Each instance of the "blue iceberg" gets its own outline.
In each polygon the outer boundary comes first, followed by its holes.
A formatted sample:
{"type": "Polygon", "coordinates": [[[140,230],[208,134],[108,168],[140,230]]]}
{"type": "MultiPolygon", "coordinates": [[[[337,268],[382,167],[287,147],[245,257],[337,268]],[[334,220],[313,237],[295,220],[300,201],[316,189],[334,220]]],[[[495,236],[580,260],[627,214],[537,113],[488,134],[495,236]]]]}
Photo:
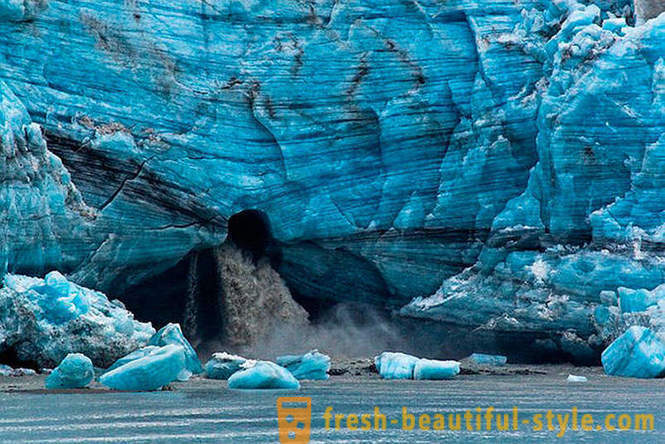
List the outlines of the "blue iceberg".
{"type": "Polygon", "coordinates": [[[129,391],[149,391],[156,390],[172,382],[185,379],[191,374],[186,367],[185,351],[181,345],[170,344],[153,350],[149,354],[130,361],[104,374],[99,378],[99,382],[106,386],[116,390],[129,391]]]}
{"type": "Polygon", "coordinates": [[[469,360],[478,365],[497,366],[504,366],[507,362],[507,357],[500,355],[494,355],[479,353],[474,353],[469,356],[469,360]]]}
{"type": "Polygon", "coordinates": [[[303,355],[287,355],[276,358],[276,363],[290,371],[298,380],[326,380],[330,377],[327,372],[330,370],[331,360],[329,356],[321,353],[317,350],[313,350],[303,355]]]}
{"type": "Polygon", "coordinates": [[[144,345],[155,331],[150,324],[136,321],[120,301],[109,301],[104,294],[76,285],[55,270],[43,279],[9,274],[5,275],[0,293],[0,350],[13,350],[21,360],[36,362],[42,367],[54,367],[69,353],[81,352],[90,358],[95,365],[106,367],[120,357],[144,345]]]}
{"type": "Polygon", "coordinates": [[[63,360],[47,377],[45,381],[45,385],[47,389],[61,389],[82,388],[87,386],[94,379],[94,370],[92,362],[87,356],[79,353],[73,353],[67,355],[63,360]]]}
{"type": "Polygon", "coordinates": [[[207,377],[211,379],[227,380],[232,375],[242,369],[242,365],[248,360],[242,357],[223,352],[221,353],[214,353],[209,361],[205,364],[205,372],[207,377]]]}
{"type": "Polygon", "coordinates": [[[172,344],[181,346],[184,350],[186,365],[190,372],[195,374],[199,374],[203,372],[203,368],[196,352],[184,336],[181,329],[180,325],[176,323],[169,323],[153,335],[148,342],[148,345],[161,346],[172,344]]]}
{"type": "Polygon", "coordinates": [[[414,368],[414,379],[419,380],[437,380],[452,379],[460,373],[460,364],[458,361],[448,360],[444,361],[424,359],[418,359],[414,368]]]}
{"type": "Polygon", "coordinates": [[[385,379],[413,379],[414,368],[419,358],[406,354],[398,352],[384,352],[375,358],[375,365],[381,377],[385,379]]]}
{"type": "Polygon", "coordinates": [[[655,378],[665,375],[665,343],[649,329],[641,326],[632,326],[604,350],[601,357],[602,364],[606,374],[616,376],[643,378],[655,378]]]}
{"type": "Polygon", "coordinates": [[[228,379],[228,387],[232,389],[300,389],[300,384],[296,378],[286,369],[274,363],[267,361],[261,361],[251,362],[249,361],[245,363],[246,369],[235,373],[228,379]]]}
{"type": "Polygon", "coordinates": [[[134,351],[127,355],[119,359],[115,362],[107,369],[102,373],[107,373],[134,360],[142,358],[161,348],[157,346],[146,346],[134,351]]]}

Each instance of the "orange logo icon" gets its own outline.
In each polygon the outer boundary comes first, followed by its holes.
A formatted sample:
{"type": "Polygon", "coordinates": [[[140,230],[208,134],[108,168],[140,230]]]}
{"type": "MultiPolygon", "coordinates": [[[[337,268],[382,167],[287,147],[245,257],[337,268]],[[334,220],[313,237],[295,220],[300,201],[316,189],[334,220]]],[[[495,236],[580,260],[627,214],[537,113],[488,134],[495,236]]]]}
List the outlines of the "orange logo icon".
{"type": "Polygon", "coordinates": [[[311,414],[311,397],[281,397],[277,399],[277,405],[279,436],[280,443],[284,444],[288,443],[293,444],[307,444],[310,440],[311,414]]]}

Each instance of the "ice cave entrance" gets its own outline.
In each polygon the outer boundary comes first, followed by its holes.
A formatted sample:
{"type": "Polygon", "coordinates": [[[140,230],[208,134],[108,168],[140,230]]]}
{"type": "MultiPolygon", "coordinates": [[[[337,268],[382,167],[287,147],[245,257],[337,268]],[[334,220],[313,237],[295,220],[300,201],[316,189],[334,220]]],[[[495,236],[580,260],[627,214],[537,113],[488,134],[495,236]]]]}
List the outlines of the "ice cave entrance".
{"type": "Polygon", "coordinates": [[[242,211],[231,216],[228,222],[228,239],[241,249],[252,253],[255,260],[261,257],[265,256],[267,248],[271,242],[272,238],[271,236],[268,217],[261,211],[251,209],[242,211]]]}

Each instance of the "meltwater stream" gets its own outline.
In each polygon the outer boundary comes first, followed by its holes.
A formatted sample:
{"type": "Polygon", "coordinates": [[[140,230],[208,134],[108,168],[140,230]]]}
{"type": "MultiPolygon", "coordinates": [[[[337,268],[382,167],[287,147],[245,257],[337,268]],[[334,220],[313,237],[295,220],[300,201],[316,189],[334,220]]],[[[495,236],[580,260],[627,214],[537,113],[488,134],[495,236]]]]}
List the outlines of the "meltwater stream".
{"type": "MultiPolygon", "coordinates": [[[[260,442],[278,442],[277,398],[281,396],[312,397],[311,442],[407,442],[411,443],[492,441],[499,438],[504,442],[528,442],[538,440],[565,442],[604,442],[665,441],[665,426],[662,410],[665,400],[665,381],[609,378],[593,371],[588,383],[574,384],[565,382],[565,375],[491,376],[463,375],[452,381],[434,382],[412,381],[383,381],[369,378],[355,379],[339,377],[323,382],[305,382],[299,392],[263,391],[230,391],[224,382],[201,379],[178,385],[174,391],[142,393],[96,392],[46,394],[38,391],[5,391],[0,394],[0,442],[75,442],[79,444],[99,442],[213,442],[217,443],[260,442]],[[480,407],[484,409],[493,406],[496,414],[509,413],[517,405],[520,424],[516,431],[467,431],[463,422],[461,431],[421,431],[401,429],[402,406],[411,414],[460,413],[480,407]],[[580,414],[591,414],[598,425],[609,414],[621,415],[654,414],[653,431],[579,431],[567,430],[562,439],[556,436],[560,431],[556,418],[554,431],[548,431],[546,421],[542,431],[533,431],[533,423],[526,425],[522,421],[551,409],[555,415],[568,413],[576,406],[580,414]],[[333,408],[333,414],[372,413],[377,406],[389,421],[385,430],[360,431],[325,429],[324,413],[329,405],[333,408]],[[398,425],[391,424],[392,419],[398,420],[398,425]]],[[[24,390],[25,381],[4,379],[0,384],[6,390],[24,390]]]]}

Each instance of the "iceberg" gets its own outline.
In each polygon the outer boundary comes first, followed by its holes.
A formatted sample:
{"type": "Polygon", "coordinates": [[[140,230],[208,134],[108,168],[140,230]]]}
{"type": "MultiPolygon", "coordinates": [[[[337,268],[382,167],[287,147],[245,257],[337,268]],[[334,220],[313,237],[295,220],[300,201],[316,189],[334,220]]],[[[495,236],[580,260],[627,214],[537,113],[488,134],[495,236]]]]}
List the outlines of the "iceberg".
{"type": "Polygon", "coordinates": [[[569,374],[569,375],[567,378],[567,382],[579,383],[580,382],[587,382],[588,380],[585,376],[581,376],[569,374]]]}
{"type": "Polygon", "coordinates": [[[298,380],[326,380],[330,377],[327,372],[330,370],[331,360],[329,356],[321,353],[317,350],[313,350],[303,355],[289,355],[281,356],[276,359],[276,363],[290,371],[298,380]]]}
{"type": "Polygon", "coordinates": [[[83,388],[90,384],[94,377],[94,370],[92,362],[87,356],[79,353],[70,353],[63,360],[47,377],[45,381],[45,385],[47,389],[60,389],[83,388]]]}
{"type": "Polygon", "coordinates": [[[169,323],[154,334],[148,342],[148,345],[163,346],[171,344],[181,346],[185,354],[186,366],[193,374],[199,374],[203,372],[203,368],[196,352],[184,336],[179,324],[169,323]]]}
{"type": "Polygon", "coordinates": [[[75,284],[56,271],[47,274],[44,279],[10,274],[5,275],[0,293],[0,350],[14,350],[20,360],[35,362],[41,367],[54,367],[68,354],[79,352],[84,354],[100,367],[106,367],[120,357],[144,345],[155,331],[150,324],[136,321],[122,303],[116,300],[110,301],[101,293],[75,284]]]}
{"type": "Polygon", "coordinates": [[[100,376],[99,382],[112,389],[126,391],[149,391],[156,390],[174,381],[186,379],[190,373],[186,366],[185,350],[181,345],[170,344],[152,350],[149,354],[130,361],[100,376]]]}
{"type": "Polygon", "coordinates": [[[500,355],[494,355],[479,353],[474,353],[469,356],[469,360],[474,363],[478,365],[497,366],[504,366],[507,362],[507,357],[500,355]]]}
{"type": "Polygon", "coordinates": [[[419,359],[419,358],[406,354],[398,352],[384,352],[375,358],[375,365],[381,377],[385,379],[413,379],[414,368],[419,359]]]}
{"type": "Polygon", "coordinates": [[[212,379],[227,380],[232,375],[242,369],[242,365],[248,360],[242,357],[223,352],[221,353],[214,353],[209,361],[206,363],[205,368],[206,377],[212,379]]]}
{"type": "Polygon", "coordinates": [[[300,384],[296,378],[286,369],[272,362],[266,361],[257,361],[255,362],[246,362],[244,369],[233,374],[228,380],[228,387],[232,389],[300,389],[300,384]]]}
{"type": "Polygon", "coordinates": [[[665,375],[665,343],[649,329],[641,326],[632,326],[605,349],[600,357],[606,374],[616,376],[643,378],[655,378],[665,375]]]}
{"type": "Polygon", "coordinates": [[[451,360],[442,361],[438,360],[420,359],[415,364],[413,375],[415,380],[437,380],[452,379],[460,373],[460,362],[451,360]]]}
{"type": "Polygon", "coordinates": [[[146,346],[136,350],[114,362],[111,366],[103,371],[103,373],[107,373],[117,368],[130,362],[146,356],[161,348],[157,346],[146,346]]]}

